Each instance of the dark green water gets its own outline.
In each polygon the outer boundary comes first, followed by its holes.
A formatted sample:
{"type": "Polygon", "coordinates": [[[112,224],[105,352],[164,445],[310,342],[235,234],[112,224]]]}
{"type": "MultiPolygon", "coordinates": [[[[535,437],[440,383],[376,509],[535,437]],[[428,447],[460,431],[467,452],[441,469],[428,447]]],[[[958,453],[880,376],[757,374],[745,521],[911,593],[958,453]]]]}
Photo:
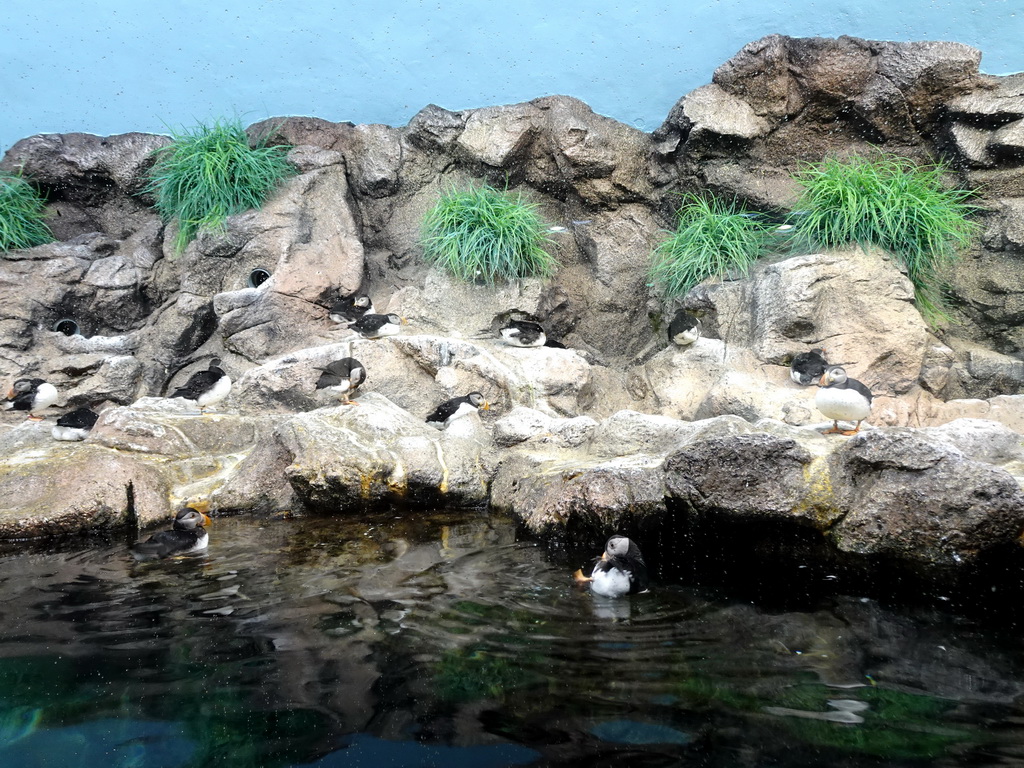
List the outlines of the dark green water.
{"type": "Polygon", "coordinates": [[[572,587],[570,576],[584,556],[517,540],[510,522],[465,513],[404,519],[392,514],[354,522],[319,519],[262,521],[240,518],[215,520],[208,554],[186,559],[136,564],[122,542],[0,556],[0,762],[4,768],[278,766],[651,766],[1007,766],[1024,764],[1024,647],[1016,631],[932,609],[897,610],[853,593],[782,610],[671,583],[672,563],[655,563],[661,580],[650,593],[617,601],[602,601],[572,587]]]}

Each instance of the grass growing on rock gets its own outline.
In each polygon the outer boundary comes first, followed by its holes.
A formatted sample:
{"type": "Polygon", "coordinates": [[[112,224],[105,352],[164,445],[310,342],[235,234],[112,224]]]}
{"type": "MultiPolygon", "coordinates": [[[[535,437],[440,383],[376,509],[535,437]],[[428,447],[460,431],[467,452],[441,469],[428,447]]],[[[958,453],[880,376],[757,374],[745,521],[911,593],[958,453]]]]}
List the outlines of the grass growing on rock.
{"type": "Polygon", "coordinates": [[[481,281],[489,285],[527,277],[549,277],[558,266],[557,260],[543,248],[552,241],[546,236],[547,226],[538,212],[538,204],[524,201],[522,194],[498,190],[488,185],[448,190],[424,216],[421,241],[426,259],[460,279],[471,282],[481,281]]]}
{"type": "Polygon", "coordinates": [[[651,282],[667,299],[685,295],[691,288],[707,279],[725,275],[744,275],[759,258],[768,252],[777,225],[746,212],[735,201],[729,202],[707,195],[687,195],[679,211],[677,228],[654,252],[649,274],[651,282]]]}
{"type": "Polygon", "coordinates": [[[172,135],[172,143],[158,150],[147,190],[156,196],[156,207],[165,221],[177,221],[178,229],[175,247],[179,253],[203,230],[217,230],[222,228],[227,217],[262,205],[281,181],[294,173],[294,169],[286,160],[287,146],[267,146],[262,141],[250,146],[247,134],[239,121],[218,121],[210,125],[202,124],[172,135]]]}
{"type": "Polygon", "coordinates": [[[29,248],[53,241],[53,236],[45,220],[46,214],[44,201],[38,191],[21,176],[0,172],[0,251],[29,248]]]}
{"type": "Polygon", "coordinates": [[[966,201],[974,194],[967,190],[950,188],[943,182],[948,169],[940,164],[920,166],[904,158],[880,153],[873,157],[830,158],[805,168],[794,177],[803,191],[796,208],[804,212],[795,223],[795,237],[809,245],[836,247],[850,244],[873,245],[884,249],[900,260],[914,286],[919,309],[927,316],[942,317],[941,273],[945,265],[967,248],[978,234],[979,225],[969,217],[978,209],[966,201]]]}

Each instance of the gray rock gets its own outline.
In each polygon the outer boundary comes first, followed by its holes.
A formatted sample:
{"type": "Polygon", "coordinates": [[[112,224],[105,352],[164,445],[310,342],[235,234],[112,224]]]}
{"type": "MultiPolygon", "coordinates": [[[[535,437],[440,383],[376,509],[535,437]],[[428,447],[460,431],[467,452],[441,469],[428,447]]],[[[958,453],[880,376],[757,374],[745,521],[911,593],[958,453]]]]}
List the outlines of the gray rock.
{"type": "Polygon", "coordinates": [[[964,457],[961,451],[907,429],[869,431],[856,436],[833,454],[829,461],[832,487],[838,506],[847,512],[828,534],[840,551],[876,556],[927,566],[958,566],[971,562],[981,552],[997,544],[1014,540],[1024,522],[1024,494],[1015,480],[1003,470],[964,457]]]}

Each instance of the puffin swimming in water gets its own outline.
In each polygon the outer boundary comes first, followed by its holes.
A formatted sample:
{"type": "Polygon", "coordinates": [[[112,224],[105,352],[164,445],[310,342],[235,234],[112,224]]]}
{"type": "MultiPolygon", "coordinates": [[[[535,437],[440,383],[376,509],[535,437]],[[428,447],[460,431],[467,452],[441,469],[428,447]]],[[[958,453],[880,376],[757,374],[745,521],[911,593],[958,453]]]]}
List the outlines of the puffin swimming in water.
{"type": "Polygon", "coordinates": [[[476,412],[480,409],[489,411],[490,405],[480,392],[475,391],[464,396],[448,400],[438,406],[426,419],[427,423],[442,429],[446,428],[455,420],[476,412]]]}
{"type": "Polygon", "coordinates": [[[868,418],[871,412],[872,393],[864,384],[857,380],[849,378],[844,368],[836,365],[827,367],[820,379],[820,386],[815,399],[815,406],[822,414],[833,421],[832,429],[824,430],[823,434],[839,433],[845,435],[852,435],[858,433],[862,421],[868,418]],[[838,420],[855,421],[857,426],[852,430],[840,430],[838,420]]]}
{"type": "Polygon", "coordinates": [[[820,348],[814,348],[809,351],[800,353],[793,358],[790,368],[790,376],[794,383],[804,386],[809,386],[820,380],[829,364],[825,358],[825,351],[820,348]]]}
{"type": "Polygon", "coordinates": [[[684,310],[680,309],[675,314],[668,328],[668,338],[670,342],[679,346],[689,346],[700,338],[702,327],[701,321],[695,316],[684,310]]]}
{"type": "Polygon", "coordinates": [[[84,406],[64,414],[57,421],[51,432],[53,439],[60,441],[79,441],[84,440],[100,416],[88,406],[84,406]]]}
{"type": "Polygon", "coordinates": [[[193,373],[184,385],[168,396],[172,398],[182,398],[195,401],[202,412],[224,400],[230,392],[231,386],[231,379],[220,366],[220,358],[214,358],[210,362],[207,370],[193,373]]]}
{"type": "Polygon", "coordinates": [[[511,346],[526,348],[539,347],[546,345],[547,338],[543,328],[539,323],[525,320],[508,320],[498,332],[505,343],[511,346]]]}
{"type": "Polygon", "coordinates": [[[317,370],[322,371],[316,385],[316,389],[325,389],[340,399],[343,404],[358,404],[349,398],[366,379],[366,369],[359,361],[351,357],[346,357],[317,370]]]}
{"type": "Polygon", "coordinates": [[[35,421],[42,420],[41,412],[56,402],[59,396],[55,387],[39,378],[23,378],[15,381],[3,403],[3,410],[27,411],[29,420],[35,421]]]}
{"type": "Polygon", "coordinates": [[[584,576],[581,569],[574,572],[574,578],[578,584],[590,584],[591,591],[595,594],[606,597],[616,597],[644,592],[648,589],[649,581],[647,568],[638,546],[629,538],[616,534],[608,540],[603,554],[597,560],[590,576],[584,576]]]}
{"type": "Polygon", "coordinates": [[[373,314],[375,310],[372,301],[368,295],[362,294],[354,294],[352,295],[338,298],[331,305],[329,309],[329,317],[333,322],[346,327],[366,314],[373,314]]]}
{"type": "Polygon", "coordinates": [[[363,315],[349,325],[350,329],[355,331],[367,339],[373,339],[400,334],[401,326],[408,322],[396,314],[378,314],[368,313],[363,315]]]}
{"type": "Polygon", "coordinates": [[[132,548],[133,555],[140,560],[156,559],[198,552],[207,549],[209,538],[205,526],[210,524],[211,520],[207,514],[210,502],[204,500],[189,503],[177,513],[171,530],[160,531],[143,542],[137,542],[132,548]]]}

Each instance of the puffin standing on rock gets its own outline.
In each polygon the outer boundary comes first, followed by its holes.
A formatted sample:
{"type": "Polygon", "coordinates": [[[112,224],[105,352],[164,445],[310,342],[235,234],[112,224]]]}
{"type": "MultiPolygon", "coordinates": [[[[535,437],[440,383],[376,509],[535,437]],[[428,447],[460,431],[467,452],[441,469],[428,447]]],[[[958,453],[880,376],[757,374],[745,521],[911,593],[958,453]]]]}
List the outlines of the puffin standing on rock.
{"type": "Polygon", "coordinates": [[[615,535],[608,540],[604,552],[596,562],[590,577],[584,576],[581,568],[574,573],[574,579],[579,584],[590,584],[591,591],[595,594],[606,597],[615,597],[647,591],[649,584],[647,567],[638,547],[631,539],[620,535],[615,535]]]}
{"type": "Polygon", "coordinates": [[[373,339],[400,334],[402,324],[407,324],[406,320],[395,314],[376,314],[368,313],[363,315],[349,325],[350,329],[355,331],[367,339],[373,339]]]}
{"type": "Polygon", "coordinates": [[[169,398],[182,398],[195,401],[199,407],[201,413],[224,400],[230,392],[231,386],[231,379],[220,366],[220,358],[214,358],[210,362],[207,370],[193,373],[184,386],[180,387],[171,394],[169,398]]]}
{"type": "Polygon", "coordinates": [[[438,406],[431,414],[426,417],[426,422],[441,429],[448,427],[455,420],[476,412],[480,409],[489,411],[490,405],[480,392],[474,391],[465,396],[448,400],[438,406]]]}
{"type": "Polygon", "coordinates": [[[818,348],[814,348],[809,351],[800,353],[793,358],[790,368],[790,375],[794,383],[804,386],[810,386],[819,380],[829,365],[825,357],[825,350],[818,348]]]}
{"type": "Polygon", "coordinates": [[[3,410],[27,411],[29,420],[36,421],[44,419],[39,413],[56,402],[59,396],[55,387],[39,378],[23,378],[15,381],[3,403],[3,410]]]}
{"type": "Polygon", "coordinates": [[[198,552],[207,549],[209,537],[204,527],[212,522],[207,514],[209,507],[209,501],[203,500],[189,503],[177,513],[171,530],[158,532],[145,541],[136,543],[132,548],[133,555],[140,560],[156,559],[198,552]]]}
{"type": "Polygon", "coordinates": [[[358,404],[349,398],[366,379],[366,369],[359,361],[351,357],[347,357],[331,363],[324,368],[318,368],[322,372],[316,384],[316,389],[325,389],[340,399],[343,404],[358,404]]]}
{"type": "Polygon", "coordinates": [[[825,430],[823,434],[837,433],[849,436],[858,433],[862,421],[868,418],[871,412],[872,393],[864,384],[857,380],[849,378],[844,368],[836,365],[827,367],[820,379],[820,388],[816,394],[815,407],[826,417],[833,420],[832,428],[825,430]],[[838,420],[855,421],[857,426],[852,430],[840,430],[838,420]]]}

